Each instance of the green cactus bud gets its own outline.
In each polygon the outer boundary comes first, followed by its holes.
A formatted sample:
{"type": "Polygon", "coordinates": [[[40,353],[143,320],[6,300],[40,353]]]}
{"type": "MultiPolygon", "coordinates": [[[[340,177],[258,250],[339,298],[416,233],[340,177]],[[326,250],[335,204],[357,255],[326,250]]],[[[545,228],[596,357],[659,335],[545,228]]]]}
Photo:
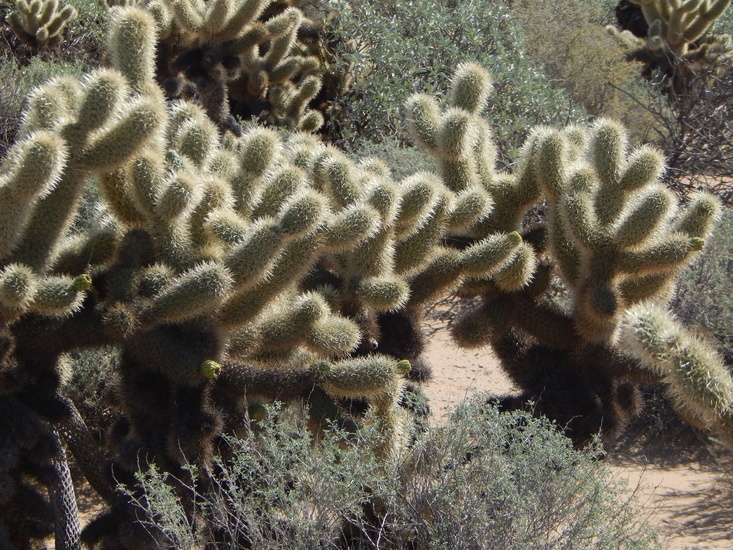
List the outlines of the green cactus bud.
{"type": "Polygon", "coordinates": [[[313,230],[318,225],[322,222],[327,208],[326,199],[320,193],[311,190],[300,193],[293,197],[283,206],[279,221],[279,228],[285,235],[294,236],[302,235],[313,230]]]}
{"type": "Polygon", "coordinates": [[[96,172],[109,172],[136,154],[154,135],[158,130],[165,116],[163,105],[157,101],[142,99],[127,106],[119,116],[120,120],[104,131],[91,143],[79,160],[80,165],[89,170],[96,172]]]}
{"type": "Polygon", "coordinates": [[[409,287],[405,281],[400,277],[383,275],[376,277],[366,277],[362,278],[356,283],[355,288],[357,294],[362,303],[368,307],[377,311],[392,311],[400,309],[406,302],[409,297],[409,287]]]}
{"type": "Polygon", "coordinates": [[[439,154],[439,144],[438,135],[441,124],[440,110],[434,98],[423,94],[416,94],[409,98],[405,105],[407,113],[410,133],[417,142],[425,149],[433,154],[439,154]]]}
{"type": "Polygon", "coordinates": [[[79,309],[84,298],[84,292],[74,290],[74,279],[66,276],[46,276],[37,280],[37,287],[32,299],[31,309],[40,314],[46,316],[54,316],[59,317],[68,315],[79,309]]]}
{"type": "Polygon", "coordinates": [[[325,246],[335,252],[345,251],[357,246],[364,241],[374,236],[379,229],[380,214],[368,205],[357,204],[346,208],[327,222],[325,233],[325,246]]]}
{"type": "Polygon", "coordinates": [[[522,243],[522,239],[518,232],[513,232],[506,234],[499,234],[493,235],[471,246],[464,251],[461,258],[461,268],[466,275],[480,277],[490,277],[507,264],[509,260],[522,243]]]}
{"type": "Polygon", "coordinates": [[[220,264],[211,262],[201,264],[189,270],[170,282],[169,286],[143,306],[140,316],[141,320],[149,324],[170,323],[185,321],[215,309],[227,295],[233,284],[233,280],[229,273],[220,264]]]}
{"type": "Polygon", "coordinates": [[[349,319],[337,316],[329,316],[318,320],[308,328],[305,343],[310,350],[320,355],[331,356],[337,356],[346,355],[354,351],[358,345],[361,338],[361,332],[358,325],[349,319]]]}
{"type": "Polygon", "coordinates": [[[110,13],[112,23],[109,44],[113,66],[123,74],[134,90],[138,93],[149,93],[154,85],[155,64],[156,22],[152,15],[144,9],[129,7],[124,8],[113,8],[110,13]]]}
{"type": "Polygon", "coordinates": [[[477,133],[477,128],[473,122],[473,118],[464,111],[460,109],[450,109],[443,114],[437,137],[440,156],[446,159],[455,160],[469,156],[478,138],[477,133]]]}
{"type": "Polygon", "coordinates": [[[623,249],[643,245],[656,237],[666,224],[664,224],[669,218],[672,206],[676,202],[672,193],[665,188],[661,187],[652,190],[639,198],[616,229],[613,239],[615,244],[623,249]]]}
{"type": "Polygon", "coordinates": [[[76,292],[80,292],[85,291],[91,288],[92,284],[92,277],[88,274],[82,274],[75,278],[72,284],[72,289],[76,292]]]}
{"type": "Polygon", "coordinates": [[[8,264],[0,272],[0,305],[5,308],[10,309],[25,309],[30,303],[36,290],[36,276],[31,268],[22,264],[8,264]]]}
{"type": "Polygon", "coordinates": [[[453,79],[448,99],[448,103],[453,106],[467,111],[472,114],[477,115],[483,108],[492,88],[491,76],[482,66],[475,63],[462,63],[457,68],[453,79]]]}
{"type": "Polygon", "coordinates": [[[343,360],[332,364],[326,363],[320,363],[312,367],[313,375],[318,385],[331,395],[338,398],[374,397],[389,390],[398,375],[398,362],[388,356],[380,355],[371,355],[369,356],[343,360]]]}
{"type": "Polygon", "coordinates": [[[203,377],[209,379],[216,379],[221,373],[221,366],[218,362],[211,360],[206,360],[201,364],[200,368],[200,372],[203,377]]]}
{"type": "Polygon", "coordinates": [[[2,167],[0,178],[0,258],[4,257],[12,251],[18,241],[31,213],[30,205],[38,198],[47,195],[57,183],[66,160],[66,151],[62,140],[51,134],[44,132],[37,132],[15,145],[2,167]]]}

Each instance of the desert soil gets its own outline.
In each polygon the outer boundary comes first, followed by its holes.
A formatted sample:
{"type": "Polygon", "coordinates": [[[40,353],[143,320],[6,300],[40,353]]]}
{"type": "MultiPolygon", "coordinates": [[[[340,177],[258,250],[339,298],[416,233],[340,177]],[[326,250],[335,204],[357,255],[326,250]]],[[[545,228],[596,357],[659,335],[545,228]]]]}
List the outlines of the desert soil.
{"type": "MultiPolygon", "coordinates": [[[[657,531],[667,550],[733,550],[733,484],[720,478],[723,464],[733,464],[723,451],[715,448],[706,439],[684,425],[673,427],[640,427],[610,451],[607,460],[613,476],[628,481],[628,491],[634,494],[642,506],[646,521],[657,531]]],[[[451,341],[446,327],[451,311],[434,310],[426,323],[426,332],[429,336],[425,358],[433,367],[433,381],[425,388],[436,423],[444,421],[450,407],[475,392],[490,392],[495,395],[504,395],[518,391],[505,376],[490,348],[468,350],[457,348],[451,341]]]]}

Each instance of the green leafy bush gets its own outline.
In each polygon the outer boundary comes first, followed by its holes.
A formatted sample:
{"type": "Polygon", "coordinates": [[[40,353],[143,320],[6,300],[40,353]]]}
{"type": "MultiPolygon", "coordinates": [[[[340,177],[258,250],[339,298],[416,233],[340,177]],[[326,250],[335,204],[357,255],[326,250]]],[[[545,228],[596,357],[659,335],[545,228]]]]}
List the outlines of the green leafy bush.
{"type": "MultiPolygon", "coordinates": [[[[481,397],[458,407],[445,427],[434,427],[415,435],[415,444],[396,460],[385,463],[369,451],[379,439],[379,431],[365,427],[346,445],[339,431],[330,432],[316,447],[302,421],[274,408],[245,439],[227,439],[231,458],[217,462],[224,478],[207,492],[190,486],[204,516],[215,519],[216,530],[203,532],[184,514],[176,495],[172,493],[164,475],[154,469],[140,475],[145,493],[134,496],[146,508],[148,528],[163,531],[174,548],[182,548],[217,539],[212,548],[239,548],[238,543],[269,549],[362,548],[538,549],[542,548],[647,549],[656,547],[655,534],[637,520],[637,509],[625,486],[612,478],[593,447],[581,453],[548,422],[519,413],[500,413],[481,397]]],[[[203,472],[193,471],[202,487],[203,472]]]]}
{"type": "Polygon", "coordinates": [[[528,58],[521,29],[514,19],[511,9],[501,3],[488,3],[471,0],[448,2],[437,0],[414,1],[410,0],[380,1],[355,0],[347,3],[333,2],[336,15],[329,29],[347,45],[336,53],[342,69],[353,74],[353,92],[338,100],[335,107],[336,119],[331,122],[330,134],[347,147],[358,139],[381,141],[387,136],[404,136],[402,105],[414,92],[439,93],[445,89],[456,67],[462,62],[472,61],[484,64],[493,74],[495,91],[488,110],[491,124],[496,130],[496,139],[502,154],[512,153],[521,144],[529,127],[538,124],[563,124],[583,118],[583,111],[573,106],[563,91],[552,89],[549,81],[535,63],[528,58]]]}
{"type": "Polygon", "coordinates": [[[596,116],[606,116],[620,120],[634,133],[637,140],[646,132],[653,121],[644,108],[638,105],[619,89],[636,85],[634,81],[640,79],[640,66],[625,60],[625,52],[618,42],[608,34],[603,25],[610,23],[614,18],[608,5],[589,0],[520,0],[514,3],[514,17],[526,36],[526,49],[533,62],[541,67],[553,86],[565,90],[571,99],[581,108],[596,116]]]}

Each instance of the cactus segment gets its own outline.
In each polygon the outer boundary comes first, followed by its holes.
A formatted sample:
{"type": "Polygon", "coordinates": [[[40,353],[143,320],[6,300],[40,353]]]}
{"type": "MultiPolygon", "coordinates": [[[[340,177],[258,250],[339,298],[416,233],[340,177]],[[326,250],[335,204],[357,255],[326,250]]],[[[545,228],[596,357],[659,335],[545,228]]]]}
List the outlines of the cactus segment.
{"type": "Polygon", "coordinates": [[[379,213],[371,207],[364,205],[354,205],[343,210],[326,224],[325,233],[325,244],[331,251],[344,251],[356,246],[365,240],[374,236],[379,229],[379,213]]]}
{"type": "Polygon", "coordinates": [[[400,309],[407,301],[409,297],[409,287],[403,279],[395,276],[382,276],[380,277],[365,277],[359,280],[356,286],[356,291],[357,295],[364,305],[377,311],[392,311],[400,309]]]}
{"type": "Polygon", "coordinates": [[[36,282],[37,278],[32,269],[27,266],[20,264],[8,264],[0,272],[0,303],[4,308],[21,310],[27,308],[32,300],[36,290],[36,282]]]}
{"type": "Polygon", "coordinates": [[[175,279],[159,294],[150,299],[143,308],[140,314],[141,320],[148,324],[171,323],[179,322],[188,320],[215,309],[227,295],[233,284],[232,276],[222,266],[215,263],[204,263],[184,273],[175,279]]]}
{"type": "Polygon", "coordinates": [[[142,94],[151,93],[155,88],[154,80],[155,72],[155,49],[157,29],[155,20],[151,13],[143,9],[131,7],[111,9],[111,16],[110,50],[113,66],[123,74],[135,92],[142,94]]]}
{"type": "Polygon", "coordinates": [[[522,243],[521,237],[517,231],[503,235],[493,235],[473,245],[464,251],[461,260],[462,271],[467,275],[475,277],[490,277],[507,264],[508,261],[522,243]]]}
{"type": "Polygon", "coordinates": [[[14,248],[19,240],[32,212],[31,206],[37,199],[46,196],[57,184],[66,160],[66,152],[63,142],[55,135],[44,132],[37,132],[18,144],[13,150],[13,155],[3,163],[3,173],[0,177],[0,258],[7,256],[14,248]]]}
{"type": "Polygon", "coordinates": [[[363,357],[348,359],[332,363],[321,362],[311,368],[315,381],[328,393],[337,398],[350,398],[373,397],[388,391],[405,369],[401,363],[388,356],[375,354],[363,357]]]}
{"type": "Polygon", "coordinates": [[[448,99],[448,103],[474,115],[478,115],[485,105],[492,88],[492,83],[490,74],[480,65],[473,63],[462,63],[457,68],[452,83],[448,99]]]}
{"type": "Polygon", "coordinates": [[[308,328],[305,343],[309,349],[315,353],[329,357],[347,355],[355,350],[361,339],[361,332],[357,324],[347,318],[336,316],[330,316],[323,319],[319,319],[308,328]]]}
{"type": "Polygon", "coordinates": [[[77,291],[74,287],[74,278],[66,276],[48,276],[37,279],[35,292],[32,299],[31,309],[40,314],[46,316],[61,317],[69,315],[80,308],[83,299],[85,295],[83,291],[77,291]]]}

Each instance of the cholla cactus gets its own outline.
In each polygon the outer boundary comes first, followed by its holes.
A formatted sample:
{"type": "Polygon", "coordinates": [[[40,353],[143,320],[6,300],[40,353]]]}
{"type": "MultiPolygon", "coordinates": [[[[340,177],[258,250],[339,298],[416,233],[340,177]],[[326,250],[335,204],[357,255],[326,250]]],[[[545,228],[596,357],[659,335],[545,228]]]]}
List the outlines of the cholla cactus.
{"type": "MultiPolygon", "coordinates": [[[[519,398],[504,399],[505,406],[514,407],[529,399],[535,401],[535,411],[554,417],[580,444],[603,427],[605,437],[614,438],[639,407],[639,395],[633,384],[656,377],[625,356],[617,346],[618,326],[625,312],[635,304],[650,300],[665,302],[676,274],[700,250],[716,215],[719,203],[712,197],[701,193],[684,211],[673,195],[657,182],[664,165],[660,153],[646,147],[628,153],[624,130],[613,122],[601,120],[588,130],[573,126],[560,131],[536,127],[528,138],[513,173],[496,173],[490,130],[479,114],[490,89],[489,77],[479,68],[470,65],[459,68],[444,109],[431,98],[419,94],[408,101],[412,133],[418,143],[436,158],[444,183],[460,193],[475,189],[487,194],[495,206],[489,215],[461,233],[461,254],[471,253],[479,240],[504,239],[517,247],[508,261],[486,275],[479,272],[463,278],[457,292],[462,296],[481,297],[480,305],[471,308],[452,325],[452,335],[461,346],[474,347],[492,344],[512,380],[526,392],[519,398]],[[561,277],[572,297],[572,310],[564,311],[550,302],[548,293],[553,276],[561,277]],[[523,227],[526,212],[543,201],[546,205],[546,223],[538,227],[523,227]]],[[[447,260],[434,266],[444,275],[455,274],[447,260]]],[[[445,259],[458,252],[447,250],[445,259]]]]}
{"type": "Polygon", "coordinates": [[[61,7],[58,0],[15,0],[15,9],[9,13],[7,20],[11,28],[18,38],[36,52],[47,49],[57,49],[62,39],[62,34],[66,24],[75,17],[77,13],[75,7],[68,5],[61,7]]]}
{"type": "Polygon", "coordinates": [[[616,37],[628,50],[629,58],[644,63],[647,67],[647,75],[658,71],[669,80],[675,93],[682,93],[686,91],[694,76],[701,67],[724,64],[733,54],[730,36],[713,34],[709,32],[713,24],[731,4],[731,0],[630,0],[635,4],[639,5],[649,26],[648,35],[645,39],[636,37],[628,31],[619,32],[615,27],[608,27],[610,33],[616,37]]]}
{"type": "Polygon", "coordinates": [[[271,0],[219,0],[208,2],[178,0],[169,3],[158,0],[140,0],[133,4],[152,13],[158,24],[159,52],[158,77],[170,98],[194,99],[204,107],[208,115],[220,128],[241,135],[241,129],[232,113],[247,117],[258,116],[269,110],[269,121],[291,129],[313,132],[323,124],[323,118],[320,113],[309,108],[308,104],[320,90],[323,71],[322,61],[309,53],[307,47],[299,42],[297,35],[304,21],[302,13],[295,7],[282,7],[271,0]]]}

